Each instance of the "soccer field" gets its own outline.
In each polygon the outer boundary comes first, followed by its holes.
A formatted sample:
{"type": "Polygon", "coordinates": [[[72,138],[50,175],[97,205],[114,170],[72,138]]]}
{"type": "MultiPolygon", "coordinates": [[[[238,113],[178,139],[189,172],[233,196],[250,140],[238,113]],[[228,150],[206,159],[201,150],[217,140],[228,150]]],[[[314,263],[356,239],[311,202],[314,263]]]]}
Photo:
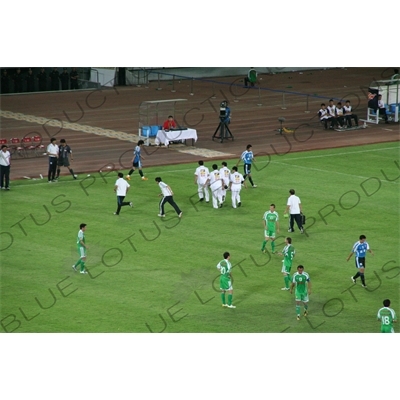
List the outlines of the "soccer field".
{"type": "MultiPolygon", "coordinates": [[[[251,173],[258,187],[241,190],[242,208],[231,208],[230,192],[223,208],[214,210],[210,204],[198,202],[197,187],[192,181],[196,163],[143,169],[149,181],[141,181],[137,172],[133,174],[127,200],[133,202],[134,208],[123,207],[121,214],[115,217],[116,199],[113,190],[117,171],[80,175],[76,182],[69,176],[50,186],[45,180],[12,182],[11,191],[1,191],[1,332],[135,332],[198,333],[208,332],[267,333],[380,332],[376,314],[384,298],[390,298],[395,311],[400,315],[399,282],[399,193],[400,175],[398,143],[258,157],[251,173]],[[294,295],[280,290],[283,285],[281,256],[269,252],[263,255],[260,250],[263,239],[262,215],[273,202],[279,215],[281,230],[276,242],[278,251],[282,250],[287,232],[287,220],[282,217],[291,187],[300,198],[307,220],[305,234],[290,233],[296,252],[292,272],[301,263],[310,276],[313,288],[309,304],[309,317],[296,321],[294,295]],[[221,307],[217,264],[226,250],[231,253],[235,310],[221,307]],[[364,234],[375,255],[367,254],[366,273],[367,288],[352,284],[350,278],[356,271],[353,258],[345,261],[360,234],[364,234]],[[167,203],[165,219],[157,217],[160,188],[153,179],[159,175],[174,190],[174,199],[184,212],[181,220],[167,203]],[[78,259],[75,242],[80,223],[87,223],[86,240],[89,247],[87,260],[88,276],[75,273],[71,267],[78,259]]],[[[230,169],[237,160],[226,160],[230,169]]],[[[205,165],[211,169],[213,162],[205,160],[205,165]]]]}

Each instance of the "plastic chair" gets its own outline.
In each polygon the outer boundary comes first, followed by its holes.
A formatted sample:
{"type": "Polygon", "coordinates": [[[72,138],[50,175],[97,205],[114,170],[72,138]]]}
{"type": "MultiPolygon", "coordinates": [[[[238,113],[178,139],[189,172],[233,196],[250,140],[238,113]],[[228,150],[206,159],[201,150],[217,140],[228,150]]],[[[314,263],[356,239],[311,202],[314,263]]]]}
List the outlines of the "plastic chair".
{"type": "Polygon", "coordinates": [[[11,141],[11,147],[10,147],[13,154],[17,153],[19,156],[24,157],[24,147],[21,146],[21,142],[19,138],[12,138],[11,141]]]}
{"type": "Polygon", "coordinates": [[[45,146],[42,143],[42,137],[38,135],[34,135],[36,136],[32,137],[32,140],[35,147],[35,152],[36,156],[41,155],[39,154],[44,152],[44,150],[45,146]]]}
{"type": "Polygon", "coordinates": [[[36,148],[36,147],[33,143],[33,141],[31,137],[25,137],[21,140],[21,144],[23,148],[25,155],[27,155],[30,153],[31,153],[35,152],[36,148]]]}

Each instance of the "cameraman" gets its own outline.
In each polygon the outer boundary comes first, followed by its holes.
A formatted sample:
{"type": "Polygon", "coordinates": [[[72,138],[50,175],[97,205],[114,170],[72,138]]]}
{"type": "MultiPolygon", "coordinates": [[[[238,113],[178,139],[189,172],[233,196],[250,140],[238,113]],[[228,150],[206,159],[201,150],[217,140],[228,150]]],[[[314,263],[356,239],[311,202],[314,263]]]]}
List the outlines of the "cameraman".
{"type": "Polygon", "coordinates": [[[228,105],[229,104],[227,100],[224,101],[220,103],[220,118],[221,122],[227,124],[227,125],[231,123],[230,122],[231,111],[228,105]]]}

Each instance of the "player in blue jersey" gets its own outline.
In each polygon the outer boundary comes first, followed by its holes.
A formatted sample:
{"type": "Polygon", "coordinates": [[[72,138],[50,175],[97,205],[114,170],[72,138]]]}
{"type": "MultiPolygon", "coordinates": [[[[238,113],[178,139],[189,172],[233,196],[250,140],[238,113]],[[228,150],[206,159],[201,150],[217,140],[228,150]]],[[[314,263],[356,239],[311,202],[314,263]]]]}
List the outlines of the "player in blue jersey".
{"type": "Polygon", "coordinates": [[[139,169],[139,173],[141,177],[142,180],[149,180],[143,174],[142,169],[142,165],[141,160],[144,159],[141,155],[141,148],[144,144],[144,140],[139,140],[137,145],[134,150],[133,155],[132,163],[133,165],[131,169],[126,177],[127,180],[130,180],[130,176],[135,170],[137,168],[139,169]]]}
{"type": "Polygon", "coordinates": [[[366,288],[364,272],[366,267],[365,263],[365,259],[367,251],[374,255],[373,251],[370,249],[369,245],[366,240],[366,235],[360,235],[359,240],[354,245],[351,252],[347,258],[348,262],[354,253],[355,255],[355,261],[356,267],[359,271],[355,275],[351,277],[352,282],[355,284],[358,277],[361,277],[362,287],[366,288]]]}
{"type": "Polygon", "coordinates": [[[242,159],[244,166],[244,172],[243,176],[245,180],[247,176],[253,188],[254,188],[258,187],[254,183],[252,179],[251,170],[252,163],[255,161],[254,155],[252,151],[252,145],[250,144],[248,145],[247,145],[246,149],[242,154],[239,160],[236,165],[237,167],[242,159]]]}

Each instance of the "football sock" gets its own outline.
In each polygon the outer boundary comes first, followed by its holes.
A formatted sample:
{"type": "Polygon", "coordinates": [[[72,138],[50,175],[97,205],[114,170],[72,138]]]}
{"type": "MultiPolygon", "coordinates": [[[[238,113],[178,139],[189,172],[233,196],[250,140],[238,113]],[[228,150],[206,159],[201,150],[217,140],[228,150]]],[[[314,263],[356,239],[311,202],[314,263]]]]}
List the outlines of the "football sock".
{"type": "Polygon", "coordinates": [[[254,183],[251,177],[252,176],[249,176],[249,180],[252,186],[254,186],[254,183]]]}
{"type": "Polygon", "coordinates": [[[144,176],[142,170],[139,170],[139,173],[142,178],[144,176]]]}
{"type": "Polygon", "coordinates": [[[81,263],[81,259],[80,259],[73,265],[76,267],[78,267],[81,263]]]}
{"type": "Polygon", "coordinates": [[[300,315],[300,306],[297,306],[296,304],[296,315],[300,315]]]}
{"type": "Polygon", "coordinates": [[[267,243],[268,242],[264,240],[262,244],[262,246],[261,250],[264,251],[265,249],[265,247],[267,243]]]}
{"type": "Polygon", "coordinates": [[[225,293],[221,293],[222,304],[224,304],[222,305],[226,304],[225,299],[225,293]]]}
{"type": "Polygon", "coordinates": [[[356,279],[361,275],[360,272],[356,272],[358,273],[354,276],[353,275],[353,279],[356,279]]]}
{"type": "Polygon", "coordinates": [[[69,171],[74,178],[74,173],[73,169],[69,169],[69,171]]]}
{"type": "Polygon", "coordinates": [[[232,305],[232,299],[233,295],[232,294],[228,294],[228,305],[232,305]]]}
{"type": "Polygon", "coordinates": [[[60,169],[57,169],[57,173],[56,177],[58,178],[60,174],[60,169]]]}
{"type": "Polygon", "coordinates": [[[276,251],[275,250],[275,242],[273,241],[271,241],[271,244],[272,252],[276,251]]]}
{"type": "Polygon", "coordinates": [[[308,311],[308,304],[304,304],[304,310],[307,311],[308,311]]]}
{"type": "Polygon", "coordinates": [[[360,273],[360,276],[362,284],[365,285],[365,280],[364,273],[360,273]]]}
{"type": "Polygon", "coordinates": [[[132,169],[131,169],[128,174],[129,176],[133,174],[132,173],[136,170],[132,169]]]}
{"type": "Polygon", "coordinates": [[[284,278],[285,287],[288,288],[289,288],[289,280],[290,282],[289,276],[286,275],[284,278]]]}
{"type": "Polygon", "coordinates": [[[83,261],[81,261],[81,266],[80,270],[81,272],[85,270],[85,262],[83,261]]]}

